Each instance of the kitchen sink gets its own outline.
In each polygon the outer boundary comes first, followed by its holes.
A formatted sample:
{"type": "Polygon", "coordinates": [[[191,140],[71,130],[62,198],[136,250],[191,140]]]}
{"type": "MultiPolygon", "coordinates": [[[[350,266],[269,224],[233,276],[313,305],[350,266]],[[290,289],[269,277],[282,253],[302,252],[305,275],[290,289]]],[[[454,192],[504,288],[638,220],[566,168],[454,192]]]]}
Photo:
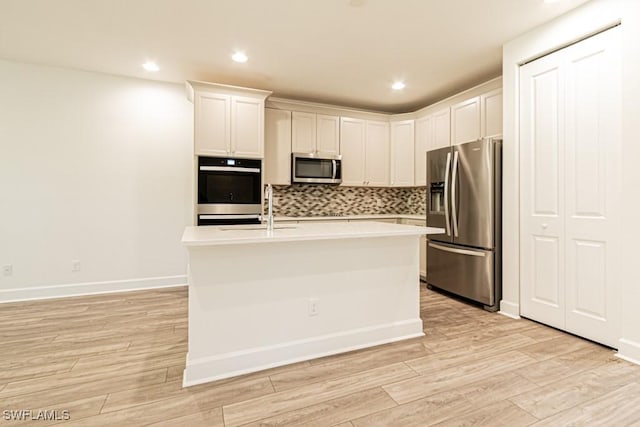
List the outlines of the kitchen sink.
{"type": "MultiPolygon", "coordinates": [[[[246,231],[253,230],[266,230],[268,226],[264,225],[252,225],[254,226],[236,227],[231,227],[225,228],[221,227],[219,231],[235,231],[242,230],[246,231]]],[[[279,226],[277,225],[273,227],[274,230],[291,229],[295,229],[299,227],[294,226],[279,226]]]]}

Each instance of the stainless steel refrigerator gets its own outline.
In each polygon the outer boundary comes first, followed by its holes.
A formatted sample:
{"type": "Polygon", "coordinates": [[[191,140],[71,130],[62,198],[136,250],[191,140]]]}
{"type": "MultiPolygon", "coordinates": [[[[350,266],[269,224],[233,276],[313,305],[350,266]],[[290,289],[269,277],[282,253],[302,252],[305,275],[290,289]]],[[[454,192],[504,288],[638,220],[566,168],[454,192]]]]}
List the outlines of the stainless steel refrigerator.
{"type": "Polygon", "coordinates": [[[446,229],[444,234],[430,235],[427,244],[427,281],[429,285],[480,303],[488,310],[497,311],[501,294],[501,153],[502,139],[483,139],[476,141],[427,152],[427,225],[446,229]]]}

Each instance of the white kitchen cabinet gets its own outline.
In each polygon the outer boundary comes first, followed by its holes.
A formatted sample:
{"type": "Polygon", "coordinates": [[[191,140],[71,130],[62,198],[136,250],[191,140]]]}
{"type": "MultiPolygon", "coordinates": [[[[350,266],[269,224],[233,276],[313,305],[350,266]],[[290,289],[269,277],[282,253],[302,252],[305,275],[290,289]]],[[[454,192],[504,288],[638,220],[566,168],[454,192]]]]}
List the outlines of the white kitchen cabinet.
{"type": "Polygon", "coordinates": [[[456,145],[477,140],[481,137],[481,110],[480,97],[476,96],[456,104],[451,107],[451,145],[456,145]]]}
{"type": "Polygon", "coordinates": [[[432,114],[433,120],[433,135],[427,149],[428,151],[434,149],[446,147],[451,144],[451,110],[447,107],[432,114]]]}
{"type": "Polygon", "coordinates": [[[502,106],[502,89],[499,88],[484,94],[480,96],[481,110],[481,136],[489,138],[494,137],[501,136],[502,134],[503,111],[502,106]]]}
{"type": "Polygon", "coordinates": [[[426,153],[431,150],[450,146],[450,109],[447,107],[425,116],[416,119],[415,123],[414,180],[416,186],[421,186],[426,185],[426,153]]]}
{"type": "Polygon", "coordinates": [[[404,120],[391,122],[391,128],[390,185],[394,187],[414,186],[414,167],[415,149],[414,126],[414,120],[404,120]]]}
{"type": "Polygon", "coordinates": [[[187,84],[188,98],[194,102],[194,150],[196,155],[217,156],[232,156],[248,158],[262,158],[264,153],[264,103],[266,98],[272,92],[210,83],[189,81],[187,84]]]}
{"type": "Polygon", "coordinates": [[[366,120],[365,145],[364,162],[365,168],[364,185],[369,186],[383,187],[389,185],[389,122],[376,121],[366,120]]]}
{"type": "Polygon", "coordinates": [[[342,186],[387,186],[389,181],[389,126],[388,122],[366,120],[342,117],[340,125],[340,146],[342,157],[342,186]]]}
{"type": "Polygon", "coordinates": [[[298,153],[314,153],[316,150],[316,113],[311,113],[292,111],[292,151],[298,153]]]}
{"type": "MultiPolygon", "coordinates": [[[[423,280],[426,280],[427,266],[427,239],[426,235],[420,237],[420,247],[419,251],[420,265],[420,275],[423,280]]],[[[400,223],[404,224],[424,227],[427,226],[426,220],[408,219],[402,219],[400,223]]]]}
{"type": "Polygon", "coordinates": [[[292,111],[292,151],[298,153],[308,153],[339,154],[339,143],[340,139],[339,126],[340,122],[339,117],[320,114],[292,111]]]}
{"type": "Polygon", "coordinates": [[[619,302],[620,258],[621,155],[620,30],[618,26],[522,66],[520,72],[520,258],[521,315],[616,348],[621,334],[619,302]]]}
{"type": "Polygon", "coordinates": [[[336,116],[317,114],[316,117],[316,149],[318,153],[339,155],[340,151],[339,147],[340,139],[340,118],[336,116]]]}
{"type": "Polygon", "coordinates": [[[268,108],[265,108],[265,147],[264,170],[264,180],[265,184],[284,185],[291,185],[291,180],[292,127],[292,115],[291,111],[268,108]]]}
{"type": "Polygon", "coordinates": [[[231,103],[232,110],[231,117],[231,155],[239,157],[262,158],[264,154],[264,100],[238,96],[231,96],[231,103]]]}
{"type": "Polygon", "coordinates": [[[228,155],[231,150],[231,95],[213,93],[201,91],[197,91],[194,98],[195,120],[194,127],[195,153],[199,155],[222,156],[228,155]]]}
{"type": "Polygon", "coordinates": [[[414,162],[414,181],[416,186],[422,186],[426,185],[426,155],[433,133],[433,116],[428,115],[415,120],[415,139],[414,162]]]}
{"type": "Polygon", "coordinates": [[[359,119],[342,117],[340,125],[340,150],[342,157],[342,185],[347,186],[363,186],[365,181],[365,142],[366,121],[359,119]]]}

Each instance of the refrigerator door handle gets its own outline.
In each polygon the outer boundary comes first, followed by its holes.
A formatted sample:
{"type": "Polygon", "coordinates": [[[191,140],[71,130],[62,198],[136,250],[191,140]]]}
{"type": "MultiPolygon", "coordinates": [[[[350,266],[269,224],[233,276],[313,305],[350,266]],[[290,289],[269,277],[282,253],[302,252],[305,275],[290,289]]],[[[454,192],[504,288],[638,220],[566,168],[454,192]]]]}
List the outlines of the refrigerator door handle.
{"type": "Polygon", "coordinates": [[[451,202],[452,208],[452,214],[451,214],[453,226],[453,231],[454,237],[458,237],[458,221],[457,214],[456,191],[457,178],[459,159],[459,152],[455,150],[454,157],[452,176],[451,202]]]}
{"type": "Polygon", "coordinates": [[[450,226],[449,203],[448,199],[449,189],[449,178],[451,163],[451,155],[450,151],[447,155],[445,174],[444,193],[445,221],[446,219],[446,232],[447,236],[451,236],[450,226]]]}
{"type": "Polygon", "coordinates": [[[458,254],[474,256],[479,257],[485,257],[485,253],[483,252],[479,252],[468,250],[451,248],[449,247],[440,245],[433,243],[429,242],[428,245],[433,248],[444,251],[458,254]]]}

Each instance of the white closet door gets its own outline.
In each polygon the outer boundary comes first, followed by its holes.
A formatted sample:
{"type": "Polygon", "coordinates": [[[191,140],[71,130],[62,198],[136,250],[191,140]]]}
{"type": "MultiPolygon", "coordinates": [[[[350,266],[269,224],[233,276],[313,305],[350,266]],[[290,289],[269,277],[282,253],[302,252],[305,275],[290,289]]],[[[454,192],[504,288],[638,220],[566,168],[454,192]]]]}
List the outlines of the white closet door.
{"type": "Polygon", "coordinates": [[[564,156],[562,136],[564,131],[564,111],[563,76],[561,72],[562,52],[556,52],[521,67],[520,74],[520,129],[521,183],[521,234],[520,238],[521,262],[520,280],[521,284],[521,311],[522,315],[558,328],[565,328],[564,272],[565,268],[564,245],[564,178],[563,174],[564,156]]]}
{"type": "Polygon", "coordinates": [[[566,49],[565,61],[566,73],[566,269],[566,329],[581,336],[615,347],[620,334],[619,304],[617,290],[620,279],[618,262],[620,191],[620,155],[621,151],[620,118],[621,98],[620,87],[619,27],[595,36],[566,49]]]}

